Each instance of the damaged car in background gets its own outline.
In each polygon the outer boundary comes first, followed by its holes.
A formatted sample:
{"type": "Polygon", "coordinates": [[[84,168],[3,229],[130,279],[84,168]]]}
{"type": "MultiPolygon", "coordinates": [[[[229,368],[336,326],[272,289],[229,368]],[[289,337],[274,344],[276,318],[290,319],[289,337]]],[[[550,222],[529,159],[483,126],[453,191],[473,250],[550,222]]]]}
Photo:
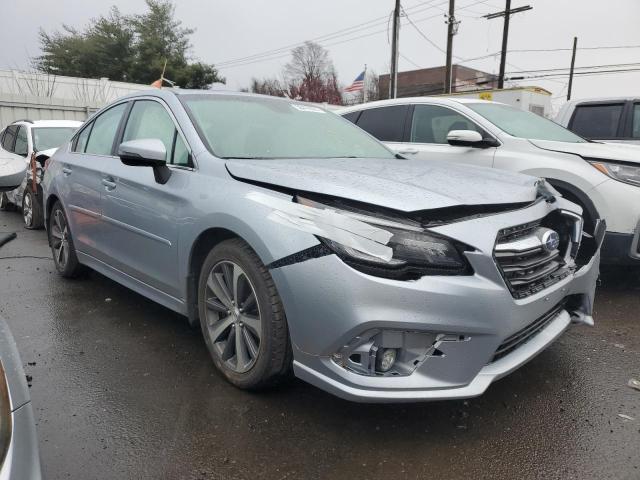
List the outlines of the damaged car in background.
{"type": "Polygon", "coordinates": [[[250,390],[274,384],[292,370],[296,376],[345,399],[368,402],[415,401],[471,397],[483,393],[491,382],[521,366],[558,338],[573,323],[590,325],[604,226],[599,220],[593,235],[583,236],[581,208],[563,198],[542,180],[515,173],[432,161],[416,161],[398,156],[353,124],[318,107],[294,101],[245,93],[163,90],[126,96],[95,114],[52,159],[44,177],[46,225],[55,265],[62,277],[74,277],[87,266],[188,317],[192,325],[199,324],[214,364],[233,385],[250,390]]]}
{"type": "Polygon", "coordinates": [[[39,229],[43,227],[43,213],[41,181],[46,167],[46,162],[55,152],[58,146],[68,141],[82,122],[69,120],[34,120],[25,119],[16,121],[0,132],[0,156],[20,160],[27,165],[27,170],[20,184],[14,189],[0,194],[0,210],[4,211],[18,208],[22,213],[24,224],[27,229],[39,229]]]}

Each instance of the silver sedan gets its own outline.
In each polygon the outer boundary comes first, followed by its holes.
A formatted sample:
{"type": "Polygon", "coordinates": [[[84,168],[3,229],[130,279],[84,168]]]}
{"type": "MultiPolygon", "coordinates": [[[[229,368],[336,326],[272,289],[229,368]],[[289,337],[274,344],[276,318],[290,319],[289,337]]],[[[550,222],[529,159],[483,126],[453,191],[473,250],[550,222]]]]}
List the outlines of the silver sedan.
{"type": "Polygon", "coordinates": [[[589,238],[582,238],[581,208],[566,200],[541,180],[524,175],[476,167],[451,165],[436,158],[429,162],[409,160],[395,154],[355,125],[317,106],[289,100],[246,94],[162,89],[124,97],[95,114],[52,158],[44,178],[46,226],[57,271],[69,278],[89,267],[181,314],[200,327],[215,366],[233,385],[250,390],[272,385],[291,373],[343,398],[361,401],[409,401],[468,397],[481,394],[491,382],[522,365],[559,337],[572,322],[590,325],[603,225],[589,238]]]}

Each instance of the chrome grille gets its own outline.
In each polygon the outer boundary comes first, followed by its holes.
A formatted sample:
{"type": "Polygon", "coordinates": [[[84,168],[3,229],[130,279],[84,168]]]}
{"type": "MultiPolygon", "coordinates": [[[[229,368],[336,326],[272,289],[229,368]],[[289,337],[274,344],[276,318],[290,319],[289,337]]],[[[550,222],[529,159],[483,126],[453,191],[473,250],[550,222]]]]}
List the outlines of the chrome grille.
{"type": "Polygon", "coordinates": [[[574,265],[573,259],[579,244],[582,229],[580,217],[559,211],[541,220],[500,230],[494,250],[494,258],[507,285],[515,298],[523,298],[546,289],[569,275],[574,265]],[[556,243],[548,240],[550,236],[555,236],[556,243]],[[579,222],[579,232],[575,229],[576,222],[579,222]]]}
{"type": "Polygon", "coordinates": [[[506,356],[527,342],[554,320],[564,307],[564,302],[562,302],[544,315],[509,337],[503,341],[494,354],[490,362],[488,363],[492,363],[506,356]]]}

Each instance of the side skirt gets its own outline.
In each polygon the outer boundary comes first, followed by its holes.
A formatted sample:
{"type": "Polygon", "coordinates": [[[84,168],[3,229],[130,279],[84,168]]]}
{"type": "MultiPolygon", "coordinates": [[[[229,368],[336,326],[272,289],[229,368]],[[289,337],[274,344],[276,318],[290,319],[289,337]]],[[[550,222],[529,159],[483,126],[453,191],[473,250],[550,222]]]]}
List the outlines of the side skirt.
{"type": "Polygon", "coordinates": [[[178,313],[186,316],[188,314],[186,302],[165,293],[123,272],[101,261],[90,255],[77,251],[77,256],[80,263],[98,272],[143,296],[178,313]]]}

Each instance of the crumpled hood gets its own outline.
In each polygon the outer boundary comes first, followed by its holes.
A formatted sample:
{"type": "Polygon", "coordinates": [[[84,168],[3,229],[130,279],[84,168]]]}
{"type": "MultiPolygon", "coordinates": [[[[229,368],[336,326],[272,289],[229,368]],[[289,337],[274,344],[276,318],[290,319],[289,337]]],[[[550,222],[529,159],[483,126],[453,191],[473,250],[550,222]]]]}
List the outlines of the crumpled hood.
{"type": "Polygon", "coordinates": [[[483,205],[531,202],[537,197],[536,177],[487,168],[453,164],[442,161],[428,161],[397,159],[369,159],[337,158],[333,159],[229,160],[226,164],[228,170],[234,178],[275,185],[296,190],[325,194],[407,212],[465,205],[483,205]]]}
{"type": "Polygon", "coordinates": [[[596,142],[586,143],[574,143],[531,139],[530,142],[537,147],[545,150],[578,155],[584,158],[589,158],[605,160],[611,160],[640,163],[640,146],[624,144],[600,143],[596,142]]]}

